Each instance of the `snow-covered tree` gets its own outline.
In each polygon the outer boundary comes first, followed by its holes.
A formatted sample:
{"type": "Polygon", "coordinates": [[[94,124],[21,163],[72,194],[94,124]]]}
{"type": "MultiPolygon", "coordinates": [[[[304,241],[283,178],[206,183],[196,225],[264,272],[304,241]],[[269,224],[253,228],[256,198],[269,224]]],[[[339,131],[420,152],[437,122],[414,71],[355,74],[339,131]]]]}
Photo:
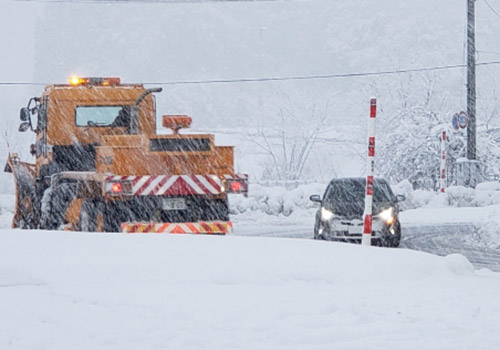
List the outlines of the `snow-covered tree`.
{"type": "MultiPolygon", "coordinates": [[[[379,132],[381,144],[377,158],[378,167],[383,175],[393,182],[399,182],[403,180],[409,180],[415,188],[433,189],[437,187],[439,177],[440,155],[440,136],[442,131],[450,129],[446,116],[448,111],[446,93],[435,90],[438,79],[437,75],[423,74],[401,77],[398,85],[391,91],[394,105],[385,107],[380,130],[384,132],[379,132]]],[[[461,150],[459,138],[455,138],[449,131],[450,138],[449,159],[455,158],[461,150]]]]}

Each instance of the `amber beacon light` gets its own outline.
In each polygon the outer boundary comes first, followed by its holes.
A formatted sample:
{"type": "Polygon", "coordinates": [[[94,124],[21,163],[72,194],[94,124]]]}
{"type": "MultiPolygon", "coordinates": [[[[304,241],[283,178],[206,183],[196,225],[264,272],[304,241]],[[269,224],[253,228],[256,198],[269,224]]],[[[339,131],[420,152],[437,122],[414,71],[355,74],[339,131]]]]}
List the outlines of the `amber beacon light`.
{"type": "Polygon", "coordinates": [[[71,77],[70,78],[70,85],[77,86],[83,85],[106,86],[115,86],[120,85],[120,78],[116,77],[83,77],[73,76],[71,77]]]}

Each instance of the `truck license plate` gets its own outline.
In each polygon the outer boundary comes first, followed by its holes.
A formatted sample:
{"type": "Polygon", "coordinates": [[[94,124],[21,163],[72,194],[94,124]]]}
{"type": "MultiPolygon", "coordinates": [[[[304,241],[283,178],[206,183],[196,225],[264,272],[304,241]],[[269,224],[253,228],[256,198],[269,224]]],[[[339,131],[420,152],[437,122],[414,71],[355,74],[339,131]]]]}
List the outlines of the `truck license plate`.
{"type": "Polygon", "coordinates": [[[163,198],[162,200],[162,204],[163,210],[184,210],[187,208],[186,204],[185,199],[181,198],[163,198]]]}

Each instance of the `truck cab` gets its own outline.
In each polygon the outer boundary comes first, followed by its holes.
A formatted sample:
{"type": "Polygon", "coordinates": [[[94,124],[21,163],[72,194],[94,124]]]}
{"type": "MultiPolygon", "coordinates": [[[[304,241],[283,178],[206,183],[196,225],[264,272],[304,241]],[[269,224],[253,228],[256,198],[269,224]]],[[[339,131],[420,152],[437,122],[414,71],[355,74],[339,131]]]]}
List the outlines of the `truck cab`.
{"type": "MultiPolygon", "coordinates": [[[[136,130],[132,126],[132,109],[137,99],[147,91],[142,85],[120,85],[119,78],[85,79],[79,79],[71,78],[71,84],[59,85],[50,85],[46,87],[41,97],[31,99],[29,104],[21,114],[37,116],[34,130],[36,134],[36,141],[34,149],[36,162],[37,176],[46,177],[62,171],[94,171],[96,167],[96,147],[101,145],[103,135],[120,135],[135,134],[150,135],[155,134],[155,102],[153,94],[148,94],[140,103],[139,113],[136,130]]],[[[26,122],[32,125],[31,117],[26,122]]]]}

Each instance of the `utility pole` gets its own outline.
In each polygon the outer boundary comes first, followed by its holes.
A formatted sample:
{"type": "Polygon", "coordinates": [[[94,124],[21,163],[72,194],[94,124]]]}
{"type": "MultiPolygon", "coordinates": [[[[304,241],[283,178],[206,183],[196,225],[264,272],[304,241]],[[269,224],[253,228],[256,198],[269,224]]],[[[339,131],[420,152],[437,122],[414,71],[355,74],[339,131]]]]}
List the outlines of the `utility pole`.
{"type": "Polygon", "coordinates": [[[476,65],[475,58],[475,0],[467,0],[467,112],[469,119],[469,123],[467,129],[467,159],[472,160],[477,160],[476,149],[476,89],[475,66],[476,65]]]}

